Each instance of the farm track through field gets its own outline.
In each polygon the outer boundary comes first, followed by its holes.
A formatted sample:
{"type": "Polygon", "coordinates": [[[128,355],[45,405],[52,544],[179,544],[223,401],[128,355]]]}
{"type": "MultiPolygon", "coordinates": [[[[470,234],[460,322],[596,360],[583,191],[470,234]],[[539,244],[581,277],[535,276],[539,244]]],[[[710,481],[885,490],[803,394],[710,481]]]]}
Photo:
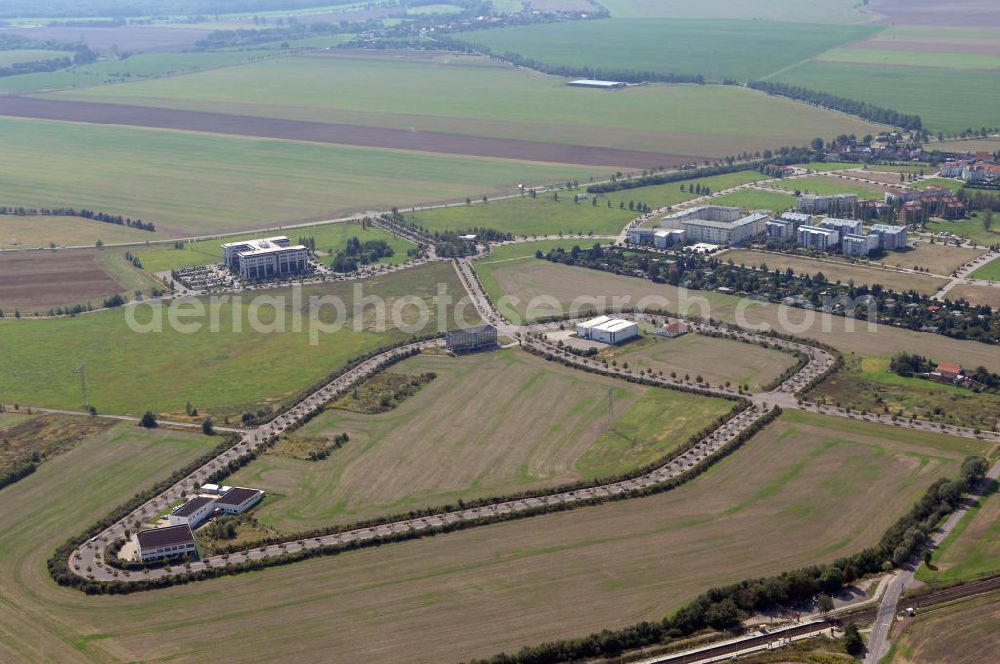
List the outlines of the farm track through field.
{"type": "Polygon", "coordinates": [[[179,110],[105,103],[66,101],[16,96],[0,96],[0,115],[37,119],[108,125],[116,125],[347,145],[367,147],[553,163],[630,168],[666,168],[706,160],[705,156],[663,153],[508,139],[501,139],[416,130],[392,129],[350,124],[327,123],[236,115],[203,111],[179,110]]]}
{"type": "MultiPolygon", "coordinates": [[[[691,384],[676,378],[643,376],[622,368],[605,367],[591,360],[566,354],[563,359],[571,366],[627,380],[644,380],[649,384],[670,389],[682,389],[710,396],[748,399],[751,404],[684,452],[648,473],[611,483],[492,503],[481,506],[437,513],[283,542],[195,561],[188,567],[158,567],[135,575],[108,567],[105,556],[117,555],[107,546],[122,539],[131,524],[163,511],[231,462],[267,448],[273,439],[307,420],[312,413],[353,386],[409,352],[439,346],[440,340],[423,341],[387,351],[341,374],[268,423],[246,432],[241,441],[106,529],[71,554],[70,566],[75,573],[91,580],[128,583],[273,558],[317,549],[329,552],[380,541],[385,538],[431,534],[456,525],[477,526],[519,516],[530,516],[556,506],[592,504],[633,494],[639,495],[665,482],[684,480],[699,464],[710,463],[717,454],[756,425],[776,408],[792,408],[918,429],[930,428],[929,424],[917,421],[891,422],[877,416],[862,416],[846,411],[798,402],[796,394],[835,367],[835,357],[828,351],[803,343],[764,336],[745,331],[698,324],[695,329],[751,343],[767,342],[789,351],[808,355],[806,365],[771,392],[743,395],[735,389],[691,384]]],[[[466,289],[483,317],[498,324],[502,335],[519,335],[523,346],[538,353],[559,356],[559,348],[530,333],[545,330],[546,326],[518,327],[509,324],[496,313],[466,259],[453,262],[466,289]]],[[[949,426],[950,434],[968,437],[1000,439],[997,435],[949,426]]]]}

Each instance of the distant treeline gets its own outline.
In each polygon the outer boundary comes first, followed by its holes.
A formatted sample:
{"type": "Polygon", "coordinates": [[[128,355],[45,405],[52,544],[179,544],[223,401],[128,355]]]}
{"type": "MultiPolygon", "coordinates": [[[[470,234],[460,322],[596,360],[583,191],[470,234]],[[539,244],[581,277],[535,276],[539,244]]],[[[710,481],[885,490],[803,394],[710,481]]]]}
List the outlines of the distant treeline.
{"type": "Polygon", "coordinates": [[[802,87],[767,81],[753,81],[748,83],[748,87],[774,95],[782,96],[853,115],[875,122],[894,126],[909,130],[921,130],[923,126],[919,115],[903,113],[876,105],[802,87]]]}
{"type": "Polygon", "coordinates": [[[67,57],[49,59],[14,63],[5,67],[0,67],[0,77],[8,77],[23,74],[47,72],[55,71],[69,67],[73,64],[73,60],[67,57]]]}
{"type": "Polygon", "coordinates": [[[85,209],[65,208],[38,208],[10,207],[2,206],[0,210],[0,216],[66,216],[79,217],[104,223],[114,224],[151,232],[155,232],[155,224],[151,222],[145,222],[140,219],[133,219],[129,217],[85,209]]]}

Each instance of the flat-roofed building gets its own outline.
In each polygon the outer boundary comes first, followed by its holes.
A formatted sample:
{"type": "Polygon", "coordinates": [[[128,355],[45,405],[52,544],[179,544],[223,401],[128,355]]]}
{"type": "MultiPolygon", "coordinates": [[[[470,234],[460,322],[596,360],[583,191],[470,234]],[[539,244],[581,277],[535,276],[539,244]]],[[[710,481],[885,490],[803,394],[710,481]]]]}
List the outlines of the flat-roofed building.
{"type": "Polygon", "coordinates": [[[865,257],[879,248],[879,236],[872,234],[867,235],[848,233],[843,236],[841,246],[842,253],[848,257],[865,257]]]}
{"type": "Polygon", "coordinates": [[[796,236],[796,226],[792,221],[779,218],[768,221],[766,225],[766,233],[768,238],[784,242],[789,242],[794,240],[796,236]]]}
{"type": "Polygon", "coordinates": [[[836,230],[842,235],[850,233],[858,235],[863,233],[863,226],[862,221],[838,218],[828,217],[821,220],[817,225],[824,228],[830,228],[836,230]]]}
{"type": "Polygon", "coordinates": [[[840,239],[839,232],[835,229],[804,225],[799,228],[797,232],[797,241],[800,246],[821,251],[828,251],[837,247],[840,239]]]}
{"type": "Polygon", "coordinates": [[[628,230],[627,235],[627,240],[629,244],[644,245],[652,245],[654,242],[654,229],[650,228],[640,228],[636,227],[628,230]]]}
{"type": "Polygon", "coordinates": [[[148,562],[170,558],[191,556],[196,555],[194,537],[190,527],[185,524],[141,531],[136,535],[137,543],[137,558],[143,562],[148,562]]]}
{"type": "Polygon", "coordinates": [[[875,224],[870,227],[869,232],[879,237],[879,248],[885,250],[892,250],[896,251],[906,249],[907,245],[907,230],[905,226],[882,224],[875,224]]]}
{"type": "Polygon", "coordinates": [[[619,81],[613,81],[593,79],[576,79],[578,80],[573,80],[568,83],[569,86],[609,90],[625,88],[627,83],[619,81]]]}
{"type": "Polygon", "coordinates": [[[195,496],[166,516],[168,521],[172,526],[183,525],[195,528],[203,521],[211,515],[215,505],[216,499],[211,497],[203,496],[195,496]]]}
{"type": "Polygon", "coordinates": [[[810,225],[812,217],[808,214],[798,212],[786,211],[779,216],[779,219],[794,222],[797,231],[797,228],[802,225],[810,225]]]}
{"type": "Polygon", "coordinates": [[[797,212],[813,214],[852,214],[859,198],[856,194],[844,193],[828,195],[804,194],[797,199],[795,208],[797,212]]]}
{"type": "Polygon", "coordinates": [[[668,248],[675,245],[682,244],[684,241],[685,232],[681,229],[662,229],[654,231],[653,244],[655,248],[668,248]]]}
{"type": "Polygon", "coordinates": [[[289,239],[285,236],[272,237],[222,244],[225,264],[234,272],[249,280],[260,280],[292,275],[307,272],[309,268],[307,247],[300,245],[290,245],[289,239]]]}
{"type": "Polygon", "coordinates": [[[475,327],[456,330],[446,332],[446,348],[453,352],[464,352],[497,346],[497,328],[491,325],[483,325],[475,327]]]}
{"type": "Polygon", "coordinates": [[[599,316],[593,319],[577,323],[577,335],[582,338],[610,344],[617,344],[638,335],[638,325],[632,321],[604,316],[599,316]]]}
{"type": "Polygon", "coordinates": [[[214,507],[219,509],[226,514],[237,515],[242,513],[249,509],[257,503],[263,498],[264,494],[262,490],[240,487],[234,487],[214,501],[214,507]]]}
{"type": "Polygon", "coordinates": [[[663,217],[660,222],[660,227],[668,229],[680,229],[684,231],[686,241],[701,242],[723,245],[738,246],[764,234],[766,230],[766,223],[772,216],[772,212],[763,210],[747,211],[740,208],[719,206],[700,206],[663,217]]]}

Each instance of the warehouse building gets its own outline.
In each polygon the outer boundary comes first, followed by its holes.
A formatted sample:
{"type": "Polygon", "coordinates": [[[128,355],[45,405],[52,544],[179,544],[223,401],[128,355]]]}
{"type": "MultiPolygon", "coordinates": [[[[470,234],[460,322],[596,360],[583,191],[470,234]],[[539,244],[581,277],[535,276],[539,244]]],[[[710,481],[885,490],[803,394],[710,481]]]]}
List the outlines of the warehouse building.
{"type": "Polygon", "coordinates": [[[224,261],[227,267],[245,279],[252,280],[267,279],[303,273],[309,270],[308,249],[300,244],[292,246],[286,236],[276,236],[274,237],[222,244],[224,261]]]}
{"type": "Polygon", "coordinates": [[[828,251],[834,249],[838,246],[840,239],[839,232],[835,229],[804,225],[800,227],[797,232],[797,241],[800,246],[821,251],[828,251]]]}
{"type": "Polygon", "coordinates": [[[191,528],[185,524],[142,531],[136,534],[137,544],[137,558],[143,562],[148,562],[170,558],[192,556],[196,555],[194,538],[191,528]]]}
{"type": "Polygon", "coordinates": [[[907,231],[904,226],[881,224],[875,224],[870,227],[870,233],[878,236],[879,240],[879,248],[885,250],[892,250],[896,251],[906,249],[907,245],[907,231]]]}
{"type": "Polygon", "coordinates": [[[468,328],[446,332],[446,346],[448,350],[457,353],[477,350],[497,346],[497,328],[491,325],[484,325],[479,327],[468,328]]]}
{"type": "Polygon", "coordinates": [[[738,246],[764,234],[766,230],[766,223],[771,217],[771,211],[758,210],[748,212],[740,208],[719,206],[701,206],[666,216],[661,219],[660,226],[667,229],[679,229],[684,231],[686,241],[710,243],[720,245],[738,246]]]}
{"type": "Polygon", "coordinates": [[[626,87],[626,83],[619,81],[612,81],[592,79],[578,79],[569,82],[568,85],[574,87],[578,87],[609,90],[620,89],[626,87]]]}
{"type": "Polygon", "coordinates": [[[600,316],[593,319],[577,323],[577,334],[580,338],[612,344],[620,343],[638,335],[638,325],[631,321],[604,316],[600,316]]]}

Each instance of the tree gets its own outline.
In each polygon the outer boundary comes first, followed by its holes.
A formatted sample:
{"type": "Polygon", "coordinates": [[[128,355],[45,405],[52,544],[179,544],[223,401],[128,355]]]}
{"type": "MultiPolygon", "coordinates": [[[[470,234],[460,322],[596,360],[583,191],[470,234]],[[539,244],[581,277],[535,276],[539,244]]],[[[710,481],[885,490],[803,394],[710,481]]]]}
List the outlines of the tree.
{"type": "Polygon", "coordinates": [[[864,643],[857,626],[853,624],[849,624],[845,629],[844,645],[847,653],[856,656],[861,654],[864,649],[864,643]]]}
{"type": "Polygon", "coordinates": [[[203,434],[210,436],[215,435],[214,423],[211,417],[207,417],[202,423],[202,430],[203,434]]]}
{"type": "Polygon", "coordinates": [[[983,227],[986,231],[990,231],[992,226],[993,220],[993,209],[986,209],[981,216],[983,227]]]}
{"type": "Polygon", "coordinates": [[[833,599],[829,595],[825,594],[820,594],[817,600],[817,609],[824,614],[833,610],[834,606],[833,599]]]}
{"type": "Polygon", "coordinates": [[[824,145],[824,140],[820,137],[816,137],[811,141],[811,145],[812,149],[818,151],[823,149],[824,145]]]}
{"type": "Polygon", "coordinates": [[[147,410],[142,416],[139,423],[143,427],[149,429],[156,428],[158,425],[157,420],[155,414],[151,411],[147,410]]]}

